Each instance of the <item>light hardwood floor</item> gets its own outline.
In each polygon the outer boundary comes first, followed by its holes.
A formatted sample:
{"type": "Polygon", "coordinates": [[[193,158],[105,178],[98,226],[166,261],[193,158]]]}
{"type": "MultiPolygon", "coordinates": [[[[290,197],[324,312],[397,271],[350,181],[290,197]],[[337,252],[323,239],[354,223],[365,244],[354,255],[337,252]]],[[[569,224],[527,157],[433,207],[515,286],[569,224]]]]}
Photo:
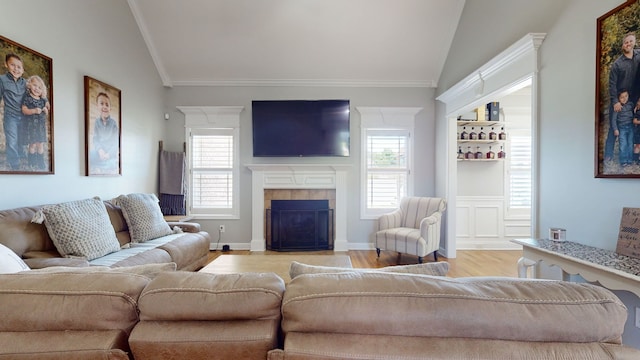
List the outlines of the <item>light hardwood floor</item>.
{"type": "MultiPolygon", "coordinates": [[[[517,277],[517,261],[522,255],[522,251],[506,250],[457,250],[457,258],[449,259],[439,255],[438,260],[449,262],[450,268],[448,276],[453,277],[486,276],[498,276],[517,277]]],[[[417,264],[417,257],[406,255],[398,257],[397,253],[390,251],[383,251],[379,259],[374,250],[351,250],[346,253],[350,256],[353,268],[377,268],[401,264],[417,264]]],[[[213,251],[209,252],[209,262],[223,254],[246,255],[252,254],[250,250],[232,250],[227,252],[213,251]]],[[[292,252],[281,252],[267,251],[259,254],[333,254],[333,251],[292,252]]],[[[425,258],[425,263],[434,261],[432,255],[425,258]]]]}

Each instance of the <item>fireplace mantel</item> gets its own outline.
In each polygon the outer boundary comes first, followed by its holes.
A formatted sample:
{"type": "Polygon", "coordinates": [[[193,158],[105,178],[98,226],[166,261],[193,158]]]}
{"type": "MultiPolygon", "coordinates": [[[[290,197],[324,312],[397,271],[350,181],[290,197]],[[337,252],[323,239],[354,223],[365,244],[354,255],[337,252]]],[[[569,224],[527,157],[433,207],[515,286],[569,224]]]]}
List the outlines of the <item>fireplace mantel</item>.
{"type": "Polygon", "coordinates": [[[252,171],[252,228],[251,251],[265,251],[266,247],[264,229],[264,189],[335,189],[336,195],[336,203],[334,211],[335,217],[335,232],[334,251],[348,251],[347,236],[347,188],[346,175],[351,166],[347,165],[315,164],[247,164],[246,167],[252,171]]]}

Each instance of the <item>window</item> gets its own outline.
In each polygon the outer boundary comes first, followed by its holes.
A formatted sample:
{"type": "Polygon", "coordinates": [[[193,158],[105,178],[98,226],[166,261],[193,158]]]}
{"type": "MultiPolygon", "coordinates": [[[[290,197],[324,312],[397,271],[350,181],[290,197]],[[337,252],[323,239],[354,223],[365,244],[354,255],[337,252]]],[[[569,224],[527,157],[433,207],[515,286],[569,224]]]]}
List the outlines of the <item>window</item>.
{"type": "Polygon", "coordinates": [[[366,177],[366,214],[379,214],[397,208],[401,198],[408,195],[408,186],[410,171],[409,164],[410,134],[409,130],[377,130],[371,129],[366,131],[366,177]]]}
{"type": "Polygon", "coordinates": [[[382,214],[398,208],[401,197],[413,195],[413,181],[411,170],[413,164],[412,153],[413,149],[412,138],[416,114],[423,108],[369,107],[357,107],[361,115],[361,152],[362,156],[361,167],[361,219],[375,219],[382,214]]]}
{"type": "Polygon", "coordinates": [[[237,149],[238,129],[190,129],[189,144],[189,188],[188,193],[190,214],[208,216],[215,218],[222,217],[237,217],[238,189],[238,154],[237,149]]]}
{"type": "Polygon", "coordinates": [[[531,207],[532,197],[532,184],[531,137],[530,130],[526,129],[511,129],[509,133],[507,156],[508,165],[507,170],[508,174],[507,185],[507,204],[508,210],[513,214],[513,210],[526,210],[528,212],[531,207]]]}

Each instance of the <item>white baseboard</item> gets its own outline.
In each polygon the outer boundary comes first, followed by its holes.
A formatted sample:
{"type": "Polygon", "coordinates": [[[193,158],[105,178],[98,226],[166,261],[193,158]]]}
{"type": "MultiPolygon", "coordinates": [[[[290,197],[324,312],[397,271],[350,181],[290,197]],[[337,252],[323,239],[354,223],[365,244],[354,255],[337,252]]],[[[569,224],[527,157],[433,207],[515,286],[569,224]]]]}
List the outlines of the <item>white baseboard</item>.
{"type": "Polygon", "coordinates": [[[223,246],[225,245],[229,245],[231,251],[232,250],[251,250],[251,247],[249,243],[225,243],[221,242],[219,243],[211,242],[209,248],[210,251],[216,250],[221,251],[223,246]]]}

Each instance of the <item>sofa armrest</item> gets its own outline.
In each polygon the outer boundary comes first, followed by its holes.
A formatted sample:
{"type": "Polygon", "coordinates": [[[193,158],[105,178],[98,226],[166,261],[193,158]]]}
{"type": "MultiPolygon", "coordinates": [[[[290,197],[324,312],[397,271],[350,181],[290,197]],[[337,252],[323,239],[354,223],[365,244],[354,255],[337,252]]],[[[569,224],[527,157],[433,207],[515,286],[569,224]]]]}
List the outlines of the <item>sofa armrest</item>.
{"type": "Polygon", "coordinates": [[[168,224],[172,229],[177,226],[178,227],[184,232],[192,233],[196,233],[201,231],[201,227],[199,223],[181,222],[167,222],[168,224]]]}

